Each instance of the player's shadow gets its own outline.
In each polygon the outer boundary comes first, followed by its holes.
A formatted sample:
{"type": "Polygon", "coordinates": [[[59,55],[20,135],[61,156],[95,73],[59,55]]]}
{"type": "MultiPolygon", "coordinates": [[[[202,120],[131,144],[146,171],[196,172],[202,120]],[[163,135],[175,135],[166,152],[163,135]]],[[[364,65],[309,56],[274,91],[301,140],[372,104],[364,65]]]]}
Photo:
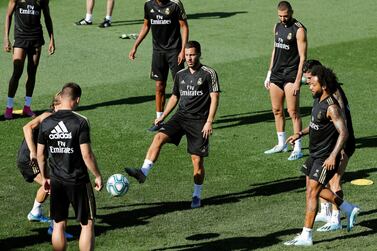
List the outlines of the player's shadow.
{"type": "MultiPolygon", "coordinates": [[[[233,127],[264,122],[268,121],[273,122],[274,118],[273,114],[271,110],[263,110],[265,111],[260,111],[245,113],[236,114],[228,115],[224,115],[217,119],[216,118],[215,125],[215,129],[220,129],[233,127]]],[[[302,118],[311,114],[312,107],[300,107],[300,112],[302,118]]],[[[289,115],[285,108],[285,117],[289,119],[289,115]]]]}
{"type": "Polygon", "coordinates": [[[134,20],[119,20],[113,21],[111,22],[111,26],[119,26],[134,25],[141,24],[145,21],[142,19],[138,19],[134,20]]]}
{"type": "Polygon", "coordinates": [[[377,135],[373,135],[375,136],[370,136],[358,138],[356,140],[356,148],[373,148],[377,147],[377,135]]]}
{"type": "Polygon", "coordinates": [[[228,18],[238,14],[245,14],[249,12],[245,11],[236,11],[234,12],[205,12],[201,13],[187,14],[187,16],[188,20],[197,19],[217,19],[228,18]]]}

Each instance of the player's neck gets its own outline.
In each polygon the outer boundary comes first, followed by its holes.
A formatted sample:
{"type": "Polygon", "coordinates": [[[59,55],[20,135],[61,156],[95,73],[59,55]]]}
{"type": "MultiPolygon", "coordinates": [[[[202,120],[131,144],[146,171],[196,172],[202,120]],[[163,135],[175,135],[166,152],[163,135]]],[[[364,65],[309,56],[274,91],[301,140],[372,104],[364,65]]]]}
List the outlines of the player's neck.
{"type": "Polygon", "coordinates": [[[189,67],[190,74],[191,72],[192,74],[196,72],[201,66],[201,63],[199,63],[191,67],[189,67]]]}

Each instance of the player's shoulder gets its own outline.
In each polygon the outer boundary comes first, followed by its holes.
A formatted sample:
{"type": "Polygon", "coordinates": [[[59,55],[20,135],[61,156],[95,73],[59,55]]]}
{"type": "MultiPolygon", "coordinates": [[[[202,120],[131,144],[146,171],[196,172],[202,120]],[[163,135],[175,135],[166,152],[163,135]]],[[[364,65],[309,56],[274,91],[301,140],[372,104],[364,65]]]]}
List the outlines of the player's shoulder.
{"type": "Polygon", "coordinates": [[[217,75],[217,72],[211,67],[206,65],[202,65],[201,68],[205,73],[212,75],[217,75]]]}
{"type": "Polygon", "coordinates": [[[72,112],[76,117],[77,119],[82,120],[88,122],[88,118],[77,112],[73,111],[72,112]]]}
{"type": "Polygon", "coordinates": [[[339,105],[337,100],[336,99],[333,95],[331,95],[326,98],[326,102],[328,106],[337,105],[339,105]]]}
{"type": "Polygon", "coordinates": [[[303,28],[306,32],[306,27],[299,21],[295,19],[293,25],[296,26],[294,27],[298,29],[303,28]]]}

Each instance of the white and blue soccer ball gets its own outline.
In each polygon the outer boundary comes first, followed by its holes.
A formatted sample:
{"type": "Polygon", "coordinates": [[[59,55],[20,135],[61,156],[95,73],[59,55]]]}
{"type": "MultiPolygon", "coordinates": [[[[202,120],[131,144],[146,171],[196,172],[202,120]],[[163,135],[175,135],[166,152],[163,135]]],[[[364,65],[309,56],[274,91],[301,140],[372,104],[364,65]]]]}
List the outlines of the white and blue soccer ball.
{"type": "Polygon", "coordinates": [[[106,188],[109,194],[114,197],[118,197],[122,196],[126,194],[129,188],[129,182],[127,178],[124,175],[120,174],[112,174],[108,179],[106,184],[106,188]]]}

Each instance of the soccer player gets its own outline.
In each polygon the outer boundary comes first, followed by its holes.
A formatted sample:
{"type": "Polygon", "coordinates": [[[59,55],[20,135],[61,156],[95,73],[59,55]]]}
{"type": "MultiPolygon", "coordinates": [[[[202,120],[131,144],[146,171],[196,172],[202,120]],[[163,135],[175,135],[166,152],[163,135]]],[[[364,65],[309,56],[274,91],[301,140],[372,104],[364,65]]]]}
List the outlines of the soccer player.
{"type": "Polygon", "coordinates": [[[309,87],[314,98],[314,102],[309,126],[301,131],[289,137],[286,141],[292,144],[303,135],[309,134],[309,144],[310,156],[303,165],[302,170],[306,176],[306,214],[304,227],[301,234],[292,240],[285,242],[284,245],[308,246],[313,244],[312,235],[312,231],[317,211],[319,196],[337,205],[347,216],[347,230],[349,231],[353,228],[356,217],[360,210],[358,207],[342,199],[325,186],[338,170],[341,156],[341,151],[348,137],[348,131],[340,108],[337,101],[332,95],[336,91],[337,87],[335,83],[327,80],[333,77],[333,72],[327,68],[320,66],[314,66],[308,76],[309,87]]]}
{"type": "MultiPolygon", "coordinates": [[[[333,82],[337,87],[337,89],[333,95],[338,102],[343,114],[344,119],[345,118],[348,131],[349,135],[345,145],[341,152],[341,157],[338,170],[337,171],[329,182],[330,189],[335,193],[341,198],[343,198],[343,193],[341,185],[341,179],[344,173],[350,157],[352,156],[355,150],[355,139],[353,127],[351,114],[349,105],[348,100],[335,74],[331,74],[329,79],[327,81],[333,82]]],[[[331,204],[321,198],[320,206],[321,210],[317,215],[315,221],[323,221],[327,223],[325,225],[317,229],[317,231],[331,231],[338,230],[342,228],[340,217],[339,208],[334,204],[331,211],[331,204]]],[[[303,70],[304,78],[306,78],[304,82],[309,81],[306,79],[310,78],[310,73],[312,68],[316,65],[323,65],[317,60],[308,60],[304,63],[303,70]]]]}
{"type": "Polygon", "coordinates": [[[49,218],[44,216],[42,210],[42,204],[48,198],[48,193],[44,190],[40,173],[40,170],[36,162],[37,151],[36,147],[39,130],[39,126],[42,121],[47,117],[51,115],[53,111],[57,108],[60,103],[59,96],[59,92],[54,98],[51,106],[51,110],[43,113],[35,118],[31,121],[26,124],[23,128],[24,135],[24,139],[22,143],[18,152],[17,161],[17,165],[19,169],[25,180],[30,183],[34,181],[41,185],[37,192],[32,210],[31,210],[27,216],[29,221],[47,222],[51,221],[49,218]]]}
{"type": "MultiPolygon", "coordinates": [[[[95,3],[95,0],[86,0],[86,13],[85,18],[84,18],[80,20],[75,23],[77,25],[92,25],[93,17],[93,11],[95,3]]],[[[106,11],[106,15],[103,21],[99,26],[101,28],[107,28],[111,26],[112,20],[112,14],[115,3],[115,0],[107,0],[106,11]]]]}
{"type": "Polygon", "coordinates": [[[41,53],[41,48],[44,43],[43,32],[40,20],[41,18],[41,13],[43,12],[45,23],[50,39],[48,50],[49,55],[53,54],[55,50],[52,19],[51,19],[49,7],[49,0],[31,0],[25,1],[9,0],[5,21],[4,42],[4,51],[9,52],[11,51],[11,44],[9,36],[13,13],[15,18],[14,31],[13,58],[13,73],[9,83],[7,103],[4,115],[5,119],[13,119],[13,113],[14,99],[23,70],[26,57],[27,57],[27,74],[25,104],[22,112],[24,116],[33,117],[35,116],[30,107],[31,107],[32,97],[36,80],[36,74],[41,53]]]}
{"type": "Polygon", "coordinates": [[[76,83],[69,83],[63,86],[60,96],[61,102],[59,109],[54,113],[45,119],[40,126],[38,138],[37,157],[45,190],[50,192],[50,208],[51,218],[55,221],[52,237],[53,250],[65,250],[67,245],[64,233],[68,216],[69,205],[72,204],[75,212],[77,221],[81,222],[81,232],[79,242],[79,246],[80,250],[93,250],[95,237],[94,234],[94,220],[96,208],[92,186],[89,179],[88,168],[95,177],[95,187],[97,191],[102,190],[102,177],[98,168],[95,156],[91,149],[90,141],[89,124],[86,118],[72,111],[79,104],[81,93],[81,89],[76,83]],[[47,151],[50,171],[48,179],[46,175],[46,160],[45,151],[47,151]]]}
{"type": "Polygon", "coordinates": [[[217,74],[214,69],[201,64],[200,60],[201,52],[201,45],[196,41],[189,41],[185,47],[185,56],[188,67],[178,72],[175,77],[173,91],[165,110],[161,116],[154,121],[157,126],[171,113],[178,103],[178,108],[176,112],[159,130],[150,146],[141,169],[127,168],[125,170],[129,175],[137,179],[141,184],[145,181],[148,174],[157,160],[162,147],[166,143],[171,143],[178,145],[183,135],[186,135],[188,145],[187,150],[191,157],[194,170],[194,189],[191,206],[193,208],[197,208],[201,206],[201,192],[205,174],[204,165],[204,157],[208,156],[209,137],[212,133],[212,126],[218,106],[220,89],[217,74]]]}
{"type": "MultiPolygon", "coordinates": [[[[144,23],[134,44],[129,53],[129,59],[134,61],[137,49],[148,33],[150,29],[152,30],[153,44],[152,67],[150,77],[156,81],[156,117],[158,118],[163,114],[165,103],[165,92],[169,69],[170,68],[173,78],[178,71],[184,68],[184,47],[188,40],[189,32],[187,21],[187,17],[182,3],[178,0],[148,0],[144,6],[144,23]]],[[[161,125],[154,125],[148,130],[153,131],[157,131],[161,125]]]]}
{"type": "MultiPolygon", "coordinates": [[[[273,31],[275,37],[271,60],[267,76],[264,83],[265,88],[269,91],[278,139],[278,144],[271,149],[265,151],[264,154],[270,154],[287,151],[285,127],[284,106],[284,99],[286,99],[288,112],[293,124],[293,129],[296,134],[301,130],[302,125],[299,110],[299,98],[300,86],[302,75],[302,67],[306,57],[307,48],[306,29],[303,24],[293,18],[293,10],[289,2],[285,1],[281,1],[278,5],[277,10],[280,22],[276,24],[273,31]]],[[[292,152],[288,160],[296,160],[302,158],[303,154],[301,150],[301,140],[297,139],[292,152]]]]}

